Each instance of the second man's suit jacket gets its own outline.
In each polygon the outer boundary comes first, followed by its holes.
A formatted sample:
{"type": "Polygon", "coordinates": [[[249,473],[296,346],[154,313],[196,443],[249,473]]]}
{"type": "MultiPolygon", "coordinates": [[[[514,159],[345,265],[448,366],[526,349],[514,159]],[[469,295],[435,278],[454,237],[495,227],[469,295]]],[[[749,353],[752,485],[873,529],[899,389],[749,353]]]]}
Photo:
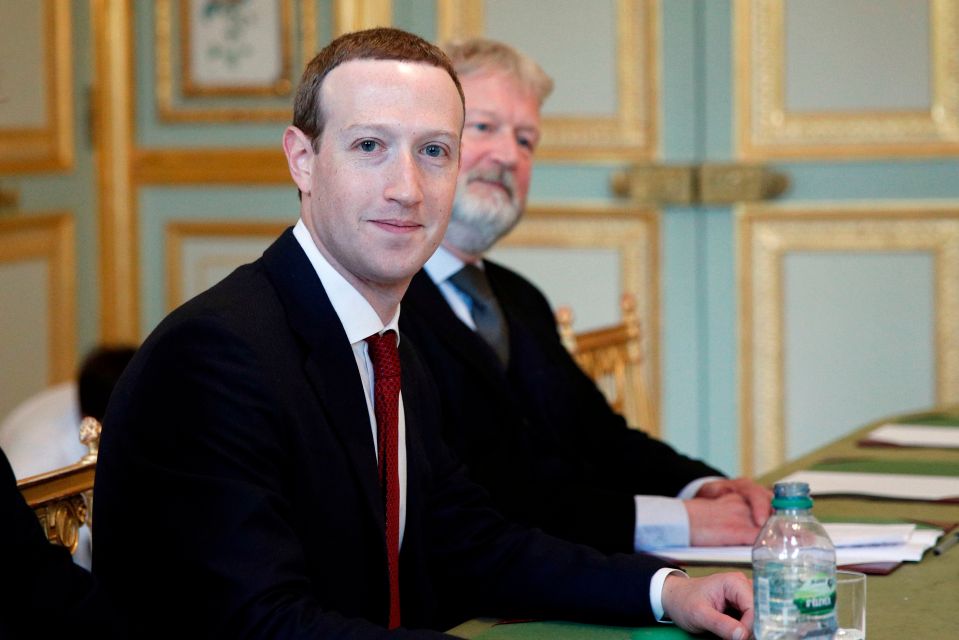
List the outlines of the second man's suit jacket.
{"type": "Polygon", "coordinates": [[[402,303],[401,329],[413,338],[438,384],[443,408],[446,440],[467,465],[473,478],[489,490],[497,507],[509,517],[543,529],[552,534],[609,551],[633,551],[634,543],[636,493],[674,496],[694,478],[722,475],[710,466],[680,454],[662,442],[628,426],[623,418],[612,410],[591,379],[578,366],[561,343],[552,310],[541,292],[518,274],[488,260],[483,262],[490,284],[505,313],[510,335],[510,360],[505,371],[483,339],[458,319],[425,270],[417,273],[402,303]]]}
{"type": "MultiPolygon", "coordinates": [[[[386,634],[388,587],[382,494],[379,489],[369,415],[353,352],[319,278],[289,229],[256,262],[241,268],[167,317],[141,347],[116,387],[105,419],[95,489],[95,573],[129,617],[135,637],[270,638],[371,638],[386,634]]],[[[610,557],[510,524],[491,508],[484,492],[465,477],[461,466],[440,441],[435,390],[407,338],[400,341],[408,459],[406,521],[400,564],[403,622],[409,628],[442,628],[454,610],[465,615],[545,615],[638,622],[650,620],[649,579],[662,564],[648,558],[610,557]],[[438,609],[439,592],[446,596],[445,609],[438,609]]]]}

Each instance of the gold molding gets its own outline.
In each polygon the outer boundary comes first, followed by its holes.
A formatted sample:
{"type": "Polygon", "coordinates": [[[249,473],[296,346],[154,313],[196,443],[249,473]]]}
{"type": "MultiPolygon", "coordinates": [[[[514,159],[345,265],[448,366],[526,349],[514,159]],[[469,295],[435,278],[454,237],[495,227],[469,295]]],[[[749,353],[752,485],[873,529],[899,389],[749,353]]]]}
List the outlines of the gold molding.
{"type": "Polygon", "coordinates": [[[334,37],[353,31],[375,27],[392,26],[392,0],[334,0],[333,7],[334,37]]]}
{"type": "Polygon", "coordinates": [[[159,150],[137,149],[133,159],[134,172],[139,185],[156,184],[202,184],[289,185],[293,188],[286,161],[280,146],[273,148],[190,149],[176,148],[159,150]]]}
{"type": "Polygon", "coordinates": [[[99,256],[101,340],[112,343],[139,342],[138,271],[136,196],[131,175],[134,111],[132,92],[135,85],[132,64],[132,0],[94,0],[91,6],[97,86],[94,92],[94,123],[97,173],[99,256]]]}
{"type": "Polygon", "coordinates": [[[735,35],[737,136],[740,156],[747,159],[865,157],[916,157],[955,154],[959,149],[959,56],[959,2],[955,0],[931,0],[931,18],[932,102],[927,110],[796,113],[787,111],[785,104],[785,17],[784,0],[736,0],[734,11],[735,35]]]}
{"type": "Polygon", "coordinates": [[[48,54],[45,63],[45,95],[47,122],[43,128],[0,129],[0,173],[27,173],[71,170],[74,162],[73,135],[73,93],[71,35],[72,31],[70,1],[66,0],[43,0],[44,23],[43,48],[48,54]]]}
{"type": "Polygon", "coordinates": [[[761,473],[785,461],[784,373],[783,260],[787,253],[798,251],[852,251],[866,253],[880,251],[922,251],[934,256],[935,342],[936,404],[959,402],[959,203],[953,207],[886,203],[875,207],[839,205],[811,208],[753,205],[742,206],[737,212],[738,273],[740,295],[740,369],[742,468],[745,474],[761,473]]]}
{"type": "MultiPolygon", "coordinates": [[[[293,87],[292,64],[292,0],[279,0],[280,43],[281,49],[279,77],[270,85],[251,85],[224,87],[203,86],[195,81],[190,71],[190,23],[189,0],[179,0],[180,73],[183,95],[188,97],[207,96],[289,96],[293,87]]],[[[158,60],[158,64],[172,64],[172,60],[158,60]]]]}
{"type": "Polygon", "coordinates": [[[67,547],[72,554],[77,548],[79,528],[85,524],[92,524],[92,491],[94,484],[96,463],[94,462],[78,463],[23,479],[16,484],[28,505],[33,508],[49,541],[67,547]]]}
{"type": "Polygon", "coordinates": [[[262,237],[271,242],[293,223],[289,220],[240,222],[223,220],[224,221],[177,221],[168,223],[165,228],[165,248],[166,301],[168,311],[185,302],[181,284],[183,279],[182,267],[183,245],[187,240],[199,238],[253,238],[262,237]]]}
{"type": "Polygon", "coordinates": [[[50,385],[73,379],[76,363],[76,337],[75,227],[72,215],[66,212],[52,212],[40,214],[20,215],[0,218],[0,263],[4,263],[34,259],[41,259],[46,262],[49,273],[49,288],[47,294],[47,302],[49,314],[48,339],[50,359],[48,366],[50,385]]]}
{"type": "MultiPolygon", "coordinates": [[[[615,115],[607,117],[581,116],[545,116],[542,121],[543,135],[537,154],[540,159],[551,160],[599,161],[652,159],[657,150],[659,86],[659,2],[655,0],[613,0],[616,8],[616,45],[618,102],[615,115]]],[[[437,0],[437,32],[439,40],[480,36],[486,31],[483,0],[437,0]]]]}
{"type": "Polygon", "coordinates": [[[648,382],[651,401],[650,412],[654,422],[650,425],[636,425],[654,435],[660,434],[660,301],[659,214],[654,210],[629,207],[611,207],[607,205],[538,205],[529,206],[522,221],[498,246],[515,248],[530,247],[544,247],[568,249],[598,248],[613,249],[619,254],[619,267],[623,293],[630,293],[635,301],[637,314],[643,329],[644,342],[643,375],[648,382]]]}

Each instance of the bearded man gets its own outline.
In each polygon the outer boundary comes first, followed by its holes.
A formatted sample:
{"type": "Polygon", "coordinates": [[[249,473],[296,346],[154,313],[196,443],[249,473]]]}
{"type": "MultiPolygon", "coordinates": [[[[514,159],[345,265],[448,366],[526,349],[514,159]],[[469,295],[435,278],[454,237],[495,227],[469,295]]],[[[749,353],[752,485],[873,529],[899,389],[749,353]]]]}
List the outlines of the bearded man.
{"type": "Polygon", "coordinates": [[[451,220],[441,247],[413,280],[403,300],[402,330],[415,340],[439,384],[447,441],[467,464],[473,477],[491,493],[497,507],[511,518],[607,552],[653,550],[669,546],[750,544],[769,514],[770,491],[745,478],[728,479],[708,465],[679,454],[668,445],[626,425],[562,346],[548,302],[535,286],[516,273],[483,257],[486,251],[517,224],[525,207],[534,153],[540,137],[540,107],[552,89],[552,81],[534,61],[503,43],[477,39],[446,46],[465,92],[466,112],[461,165],[451,220]]]}

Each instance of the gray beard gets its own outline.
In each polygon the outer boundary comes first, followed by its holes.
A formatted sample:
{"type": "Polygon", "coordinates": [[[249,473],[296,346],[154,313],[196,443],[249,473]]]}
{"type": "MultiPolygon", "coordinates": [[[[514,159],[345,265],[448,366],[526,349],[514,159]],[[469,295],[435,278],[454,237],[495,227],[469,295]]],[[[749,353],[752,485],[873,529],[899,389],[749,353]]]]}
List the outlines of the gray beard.
{"type": "Polygon", "coordinates": [[[503,199],[497,202],[479,198],[469,193],[465,186],[461,186],[456,193],[452,209],[451,220],[445,235],[445,241],[467,254],[480,255],[486,252],[501,238],[514,228],[521,218],[522,208],[515,198],[503,199]]]}

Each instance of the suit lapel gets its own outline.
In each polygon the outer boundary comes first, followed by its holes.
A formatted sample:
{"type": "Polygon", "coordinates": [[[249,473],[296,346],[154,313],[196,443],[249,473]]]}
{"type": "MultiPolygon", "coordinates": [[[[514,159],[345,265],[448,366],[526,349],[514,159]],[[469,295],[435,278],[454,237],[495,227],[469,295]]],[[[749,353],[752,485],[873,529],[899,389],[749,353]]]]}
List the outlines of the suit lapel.
{"type": "Polygon", "coordinates": [[[371,512],[380,526],[384,525],[381,491],[378,484],[376,463],[368,410],[353,352],[343,328],[316,273],[291,230],[287,229],[263,255],[265,269],[281,300],[291,327],[305,347],[305,373],[317,395],[328,424],[342,444],[351,461],[357,482],[362,488],[371,512]]]}

